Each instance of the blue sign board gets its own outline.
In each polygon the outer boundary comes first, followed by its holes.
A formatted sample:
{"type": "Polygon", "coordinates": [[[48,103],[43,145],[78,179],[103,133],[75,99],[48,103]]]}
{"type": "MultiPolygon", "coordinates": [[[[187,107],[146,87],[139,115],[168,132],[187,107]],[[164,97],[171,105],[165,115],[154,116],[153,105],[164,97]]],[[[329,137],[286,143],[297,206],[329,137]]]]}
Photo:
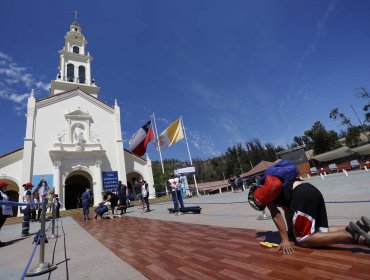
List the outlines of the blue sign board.
{"type": "Polygon", "coordinates": [[[110,171],[106,172],[102,172],[103,184],[103,189],[107,191],[112,191],[112,189],[115,189],[116,191],[118,184],[118,172],[116,171],[110,171]]]}

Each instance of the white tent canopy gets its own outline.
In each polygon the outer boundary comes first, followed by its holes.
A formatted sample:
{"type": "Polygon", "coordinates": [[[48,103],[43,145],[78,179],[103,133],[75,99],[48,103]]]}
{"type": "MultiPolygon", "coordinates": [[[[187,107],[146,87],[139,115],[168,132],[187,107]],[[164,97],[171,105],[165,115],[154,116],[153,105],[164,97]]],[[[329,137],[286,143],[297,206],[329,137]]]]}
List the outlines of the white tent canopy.
{"type": "Polygon", "coordinates": [[[334,150],[321,154],[311,157],[311,159],[313,159],[317,160],[321,162],[325,162],[340,158],[341,158],[354,154],[354,151],[349,148],[345,146],[334,150]]]}
{"type": "Polygon", "coordinates": [[[365,145],[351,149],[354,152],[360,155],[366,155],[370,154],[370,144],[367,144],[365,145]]]}

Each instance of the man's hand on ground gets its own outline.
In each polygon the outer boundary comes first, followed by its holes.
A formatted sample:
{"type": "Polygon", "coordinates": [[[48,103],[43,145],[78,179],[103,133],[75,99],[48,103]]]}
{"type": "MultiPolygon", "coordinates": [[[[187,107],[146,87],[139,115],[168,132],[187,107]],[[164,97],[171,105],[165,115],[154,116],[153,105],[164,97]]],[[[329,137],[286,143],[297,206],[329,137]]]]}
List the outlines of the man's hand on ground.
{"type": "Polygon", "coordinates": [[[284,242],[281,242],[280,245],[277,250],[283,252],[283,254],[290,254],[294,253],[294,250],[292,244],[288,241],[284,242]]]}

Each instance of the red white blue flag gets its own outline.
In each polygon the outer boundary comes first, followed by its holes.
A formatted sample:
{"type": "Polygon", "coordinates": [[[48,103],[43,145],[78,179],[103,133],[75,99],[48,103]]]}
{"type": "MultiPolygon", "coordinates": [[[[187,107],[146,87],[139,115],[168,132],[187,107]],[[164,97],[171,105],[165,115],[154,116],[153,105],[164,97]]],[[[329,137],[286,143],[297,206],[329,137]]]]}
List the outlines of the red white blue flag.
{"type": "Polygon", "coordinates": [[[147,144],[154,139],[154,133],[152,128],[151,121],[149,121],[142,127],[137,131],[134,134],[129,141],[129,150],[133,153],[139,156],[143,156],[145,154],[146,150],[147,144]]]}

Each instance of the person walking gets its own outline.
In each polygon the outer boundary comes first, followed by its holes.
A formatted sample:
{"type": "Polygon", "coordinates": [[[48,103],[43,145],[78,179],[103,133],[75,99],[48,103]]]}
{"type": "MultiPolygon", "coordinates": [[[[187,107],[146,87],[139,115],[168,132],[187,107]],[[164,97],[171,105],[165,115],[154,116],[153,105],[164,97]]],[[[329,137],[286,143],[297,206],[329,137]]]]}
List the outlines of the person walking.
{"type": "MultiPolygon", "coordinates": [[[[11,205],[0,205],[0,231],[8,216],[13,216],[13,212],[12,207],[11,205]]],[[[0,181],[0,201],[7,202],[5,201],[9,201],[7,194],[5,193],[7,190],[8,183],[3,181],[0,181]]],[[[6,243],[0,241],[0,247],[2,247],[6,245],[6,243]]]]}
{"type": "Polygon", "coordinates": [[[91,198],[90,189],[91,188],[87,187],[85,188],[85,192],[83,192],[81,196],[81,200],[83,211],[83,221],[85,221],[90,220],[89,216],[90,198],[91,198]]]}

